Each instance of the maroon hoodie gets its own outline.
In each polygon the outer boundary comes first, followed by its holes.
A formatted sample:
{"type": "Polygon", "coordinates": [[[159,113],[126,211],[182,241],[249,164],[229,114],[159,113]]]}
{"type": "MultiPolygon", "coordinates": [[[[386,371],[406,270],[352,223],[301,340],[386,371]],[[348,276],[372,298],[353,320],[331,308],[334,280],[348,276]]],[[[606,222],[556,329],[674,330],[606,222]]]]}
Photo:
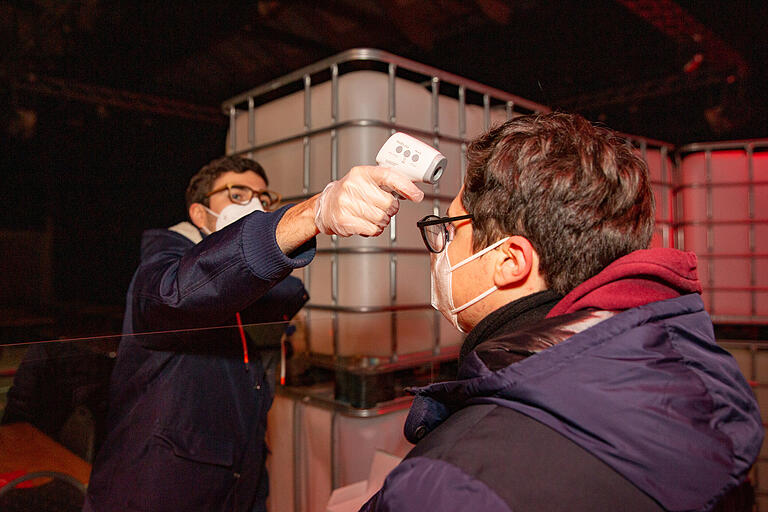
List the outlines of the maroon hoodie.
{"type": "Polygon", "coordinates": [[[694,253],[668,248],[655,248],[644,250],[638,250],[616,260],[595,276],[576,287],[561,300],[549,313],[546,317],[552,317],[577,311],[586,308],[619,311],[692,293],[701,293],[702,289],[697,274],[697,260],[694,253]]]}

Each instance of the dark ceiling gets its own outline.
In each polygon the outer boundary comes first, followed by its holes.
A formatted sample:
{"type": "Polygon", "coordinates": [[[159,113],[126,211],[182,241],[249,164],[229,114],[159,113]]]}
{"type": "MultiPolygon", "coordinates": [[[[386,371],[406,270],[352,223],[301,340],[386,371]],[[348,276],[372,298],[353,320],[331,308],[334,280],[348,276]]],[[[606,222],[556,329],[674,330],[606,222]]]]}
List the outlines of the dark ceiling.
{"type": "Polygon", "coordinates": [[[759,85],[765,82],[767,2],[744,0],[712,1],[674,0],[379,0],[261,0],[250,2],[163,2],[39,0],[0,2],[0,21],[9,51],[4,53],[0,70],[17,90],[60,97],[158,113],[175,109],[203,119],[217,116],[216,108],[223,99],[351,47],[370,47],[383,49],[557,108],[577,111],[620,130],[674,142],[766,136],[766,101],[759,85]]]}
{"type": "Polygon", "coordinates": [[[299,68],[353,47],[375,47],[556,108],[578,112],[621,131],[676,143],[767,137],[766,79],[768,2],[743,0],[709,2],[689,0],[327,0],[279,0],[199,2],[111,0],[0,0],[0,161],[1,189],[0,230],[49,234],[51,252],[12,250],[0,260],[0,273],[23,291],[41,275],[52,275],[52,295],[27,298],[8,292],[10,300],[65,304],[113,304],[118,311],[137,261],[141,231],[148,228],[171,225],[185,218],[184,191],[188,179],[201,165],[223,153],[227,123],[220,110],[221,101],[299,68]],[[27,254],[42,254],[40,268],[30,268],[27,254]]]}

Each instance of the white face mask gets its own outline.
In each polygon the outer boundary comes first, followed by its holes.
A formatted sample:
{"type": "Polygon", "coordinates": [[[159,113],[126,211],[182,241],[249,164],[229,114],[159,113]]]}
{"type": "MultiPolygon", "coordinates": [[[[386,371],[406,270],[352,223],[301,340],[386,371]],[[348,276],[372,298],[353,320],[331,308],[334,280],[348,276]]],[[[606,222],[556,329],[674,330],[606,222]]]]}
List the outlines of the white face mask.
{"type": "Polygon", "coordinates": [[[451,275],[453,271],[499,246],[510,238],[508,236],[463,260],[455,265],[451,266],[448,256],[448,246],[451,242],[447,241],[444,250],[437,254],[432,253],[431,280],[431,303],[433,307],[442,313],[445,318],[451,322],[453,326],[461,332],[465,333],[458,322],[458,313],[483,299],[498,289],[495,285],[473,299],[458,307],[454,307],[452,292],[452,279],[451,275]]]}
{"type": "MultiPolygon", "coordinates": [[[[217,218],[216,227],[215,231],[218,231],[247,215],[255,211],[265,211],[261,202],[258,198],[254,197],[249,203],[243,205],[233,203],[228,205],[217,214],[203,205],[206,211],[217,218]]],[[[203,226],[203,233],[210,234],[209,230],[203,226]]]]}

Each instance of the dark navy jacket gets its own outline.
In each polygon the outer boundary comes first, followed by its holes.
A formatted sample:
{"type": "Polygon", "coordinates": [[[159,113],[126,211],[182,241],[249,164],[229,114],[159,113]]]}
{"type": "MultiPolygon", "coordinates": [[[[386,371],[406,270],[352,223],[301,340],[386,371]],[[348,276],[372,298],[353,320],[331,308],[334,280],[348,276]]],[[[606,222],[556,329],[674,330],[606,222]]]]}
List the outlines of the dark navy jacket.
{"type": "Polygon", "coordinates": [[[764,434],[756,401],[733,358],[715,343],[711,321],[698,294],[693,293],[616,312],[588,310],[539,321],[516,333],[500,325],[488,332],[463,359],[458,380],[419,388],[406,425],[406,436],[419,444],[387,478],[381,490],[362,509],[368,511],[481,510],[485,511],[676,510],[709,510],[745,478],[759,451],[764,434]],[[550,347],[519,358],[530,339],[548,340],[550,347]]]}
{"type": "Polygon", "coordinates": [[[95,460],[85,507],[85,511],[240,511],[263,510],[268,487],[264,467],[266,414],[273,398],[258,353],[258,339],[251,340],[249,364],[244,363],[243,345],[236,329],[205,329],[214,326],[232,326],[237,312],[241,312],[243,323],[288,320],[309,298],[299,280],[287,275],[294,269],[308,264],[314,256],[314,239],[289,257],[281,252],[275,240],[275,228],[286,209],[271,213],[255,212],[198,243],[171,230],[152,230],[143,234],[141,262],[128,291],[123,334],[111,383],[107,437],[95,460]],[[126,335],[170,330],[166,334],[126,335]]]}

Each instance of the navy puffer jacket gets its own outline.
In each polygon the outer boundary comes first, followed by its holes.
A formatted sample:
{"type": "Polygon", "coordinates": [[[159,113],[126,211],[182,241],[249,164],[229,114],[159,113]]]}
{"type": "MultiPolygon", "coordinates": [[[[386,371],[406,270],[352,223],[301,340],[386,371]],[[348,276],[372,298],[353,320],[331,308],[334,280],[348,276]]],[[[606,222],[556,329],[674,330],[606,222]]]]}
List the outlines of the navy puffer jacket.
{"type": "MultiPolygon", "coordinates": [[[[418,445],[388,477],[382,489],[361,510],[370,511],[481,510],[485,511],[710,510],[744,480],[759,451],[764,433],[757,404],[734,359],[715,343],[711,321],[698,294],[692,293],[619,311],[586,308],[519,326],[501,310],[474,328],[485,332],[479,339],[470,332],[472,347],[463,358],[458,379],[419,388],[406,425],[406,435],[418,445]]],[[[539,295],[521,300],[535,303],[539,295]]]]}

